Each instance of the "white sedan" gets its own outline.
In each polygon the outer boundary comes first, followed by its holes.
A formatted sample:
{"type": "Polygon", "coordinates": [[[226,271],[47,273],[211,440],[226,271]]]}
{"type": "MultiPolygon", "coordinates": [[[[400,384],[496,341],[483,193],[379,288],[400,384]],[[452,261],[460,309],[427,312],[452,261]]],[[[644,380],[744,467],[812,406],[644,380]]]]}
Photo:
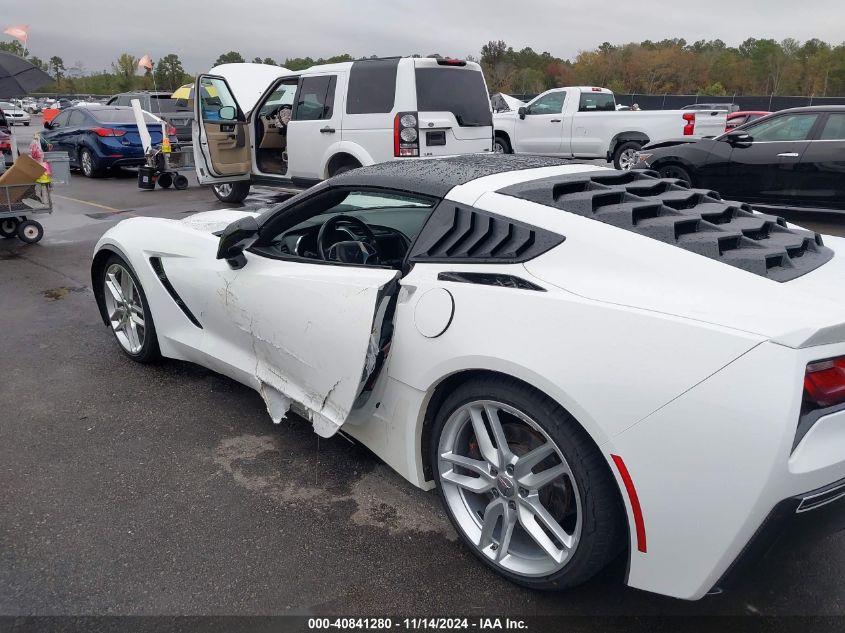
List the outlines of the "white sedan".
{"type": "Polygon", "coordinates": [[[2,111],[10,125],[18,124],[22,124],[25,126],[29,126],[31,121],[31,117],[29,113],[17,106],[9,102],[0,102],[0,110],[2,111]]]}
{"type": "Polygon", "coordinates": [[[325,438],[343,428],[416,486],[437,489],[455,529],[482,563],[519,585],[544,589],[569,587],[587,580],[620,554],[627,556],[627,585],[691,600],[726,586],[754,553],[765,549],[779,535],[804,523],[842,528],[845,500],[845,240],[810,233],[705,191],[640,172],[619,172],[538,157],[472,155],[453,158],[397,162],[356,169],[321,184],[260,215],[241,210],[210,211],[178,221],[149,217],[128,218],[107,232],[97,244],[91,273],[100,314],[125,354],[142,363],[163,356],[198,363],[258,390],[274,423],[294,412],[325,438]]]}

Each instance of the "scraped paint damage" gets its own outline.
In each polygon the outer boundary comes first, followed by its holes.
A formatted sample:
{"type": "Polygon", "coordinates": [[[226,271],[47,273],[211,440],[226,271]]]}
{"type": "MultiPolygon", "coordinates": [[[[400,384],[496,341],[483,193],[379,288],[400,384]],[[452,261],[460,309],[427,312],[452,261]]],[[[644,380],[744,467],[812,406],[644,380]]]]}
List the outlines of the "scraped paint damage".
{"type": "MultiPolygon", "coordinates": [[[[332,382],[326,389],[320,390],[293,378],[317,371],[331,371],[337,367],[318,366],[304,357],[302,351],[294,351],[279,341],[274,323],[268,323],[267,317],[249,313],[239,304],[235,282],[237,274],[224,282],[224,289],[219,293],[219,297],[236,326],[249,335],[255,364],[251,371],[259,387],[259,392],[274,423],[279,424],[293,407],[311,422],[313,429],[319,436],[327,438],[333,436],[349,415],[351,406],[346,407],[334,396],[339,387],[353,381],[356,396],[377,365],[382,328],[390,298],[384,287],[357,289],[355,295],[372,298],[367,307],[375,305],[365,356],[361,360],[360,371],[348,372],[332,382]],[[283,371],[286,366],[290,367],[293,376],[283,371]]],[[[308,320],[301,335],[307,339],[310,331],[315,328],[315,320],[308,320]]],[[[341,366],[350,363],[337,362],[341,366]]]]}

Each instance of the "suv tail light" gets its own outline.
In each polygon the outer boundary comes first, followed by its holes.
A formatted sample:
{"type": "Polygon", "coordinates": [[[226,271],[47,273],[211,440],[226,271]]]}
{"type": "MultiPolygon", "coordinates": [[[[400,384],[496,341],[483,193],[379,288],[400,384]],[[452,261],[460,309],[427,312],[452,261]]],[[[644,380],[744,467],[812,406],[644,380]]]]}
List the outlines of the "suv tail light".
{"type": "Polygon", "coordinates": [[[813,362],[807,365],[804,381],[804,396],[819,407],[830,407],[845,402],[845,356],[833,359],[813,362]]]}
{"type": "Polygon", "coordinates": [[[694,134],[695,122],[696,116],[694,112],[689,112],[682,115],[683,120],[686,121],[683,130],[683,135],[690,136],[694,134]]]}
{"type": "Polygon", "coordinates": [[[420,153],[418,123],[418,117],[417,112],[400,112],[395,116],[394,125],[394,157],[418,157],[420,153]]]}
{"type": "Polygon", "coordinates": [[[176,128],[172,125],[167,128],[167,132],[168,136],[175,136],[177,132],[176,128]]]}
{"type": "Polygon", "coordinates": [[[100,127],[91,129],[94,133],[101,137],[121,137],[125,135],[127,131],[120,129],[106,128],[100,127]]]}

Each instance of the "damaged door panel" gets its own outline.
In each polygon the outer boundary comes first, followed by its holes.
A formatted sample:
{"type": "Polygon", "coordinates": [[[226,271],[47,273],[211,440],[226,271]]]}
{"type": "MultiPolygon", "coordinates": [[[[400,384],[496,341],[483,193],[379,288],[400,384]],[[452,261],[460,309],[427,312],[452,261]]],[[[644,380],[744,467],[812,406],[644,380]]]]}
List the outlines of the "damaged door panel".
{"type": "MultiPolygon", "coordinates": [[[[245,271],[221,272],[220,310],[227,314],[218,323],[228,321],[241,338],[249,341],[248,357],[253,360],[250,370],[274,422],[279,422],[291,408],[306,415],[319,435],[329,438],[345,422],[370,376],[380,364],[379,355],[385,344],[383,325],[392,315],[392,297],[398,284],[394,283],[399,274],[395,270],[268,259],[249,252],[245,271]]],[[[225,345],[226,331],[207,332],[207,353],[213,355],[216,344],[225,345]]]]}

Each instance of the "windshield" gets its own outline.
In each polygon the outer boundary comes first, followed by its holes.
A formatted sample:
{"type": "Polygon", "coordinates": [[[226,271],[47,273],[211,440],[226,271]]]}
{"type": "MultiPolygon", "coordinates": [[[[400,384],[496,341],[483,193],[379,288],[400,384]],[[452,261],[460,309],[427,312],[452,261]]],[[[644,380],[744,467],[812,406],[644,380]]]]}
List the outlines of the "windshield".
{"type": "Polygon", "coordinates": [[[8,102],[0,102],[0,109],[6,110],[10,110],[15,109],[17,108],[12,104],[8,102]]]}
{"type": "Polygon", "coordinates": [[[416,68],[417,110],[425,112],[451,112],[461,127],[492,126],[492,116],[490,103],[481,71],[459,68],[437,67],[435,68],[416,68]]]}

